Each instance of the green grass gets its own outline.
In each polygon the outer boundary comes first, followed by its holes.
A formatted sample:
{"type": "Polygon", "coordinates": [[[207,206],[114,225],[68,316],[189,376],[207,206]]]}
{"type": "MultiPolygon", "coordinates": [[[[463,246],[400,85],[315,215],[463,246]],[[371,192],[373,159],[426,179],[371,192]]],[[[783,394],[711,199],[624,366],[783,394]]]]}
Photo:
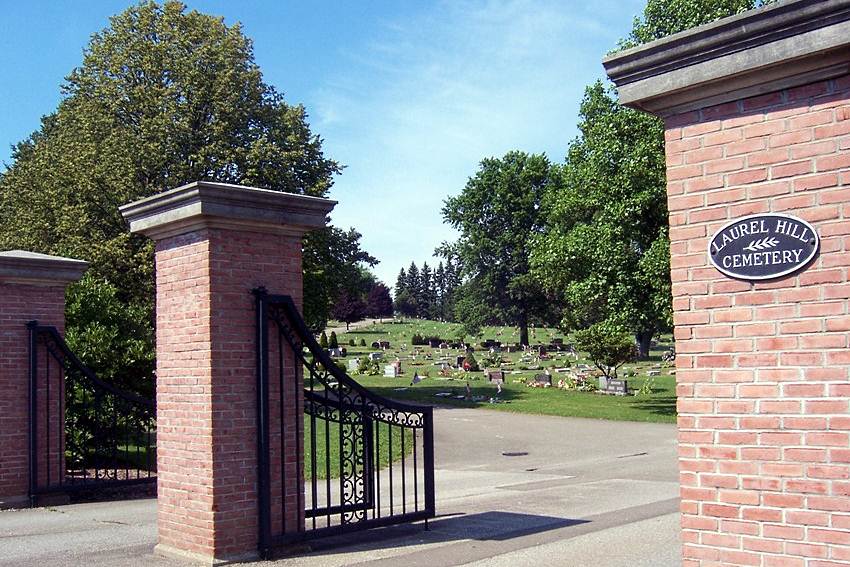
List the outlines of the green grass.
{"type": "MultiPolygon", "coordinates": [[[[518,381],[531,378],[548,367],[553,375],[553,384],[568,375],[556,373],[553,368],[565,366],[565,359],[559,357],[541,362],[541,369],[520,370],[516,375],[510,371],[527,364],[520,361],[521,353],[502,353],[503,359],[510,363],[502,368],[506,371],[506,381],[498,398],[502,403],[490,403],[489,399],[496,396],[496,387],[485,381],[483,372],[468,373],[458,380],[441,378],[435,362],[439,357],[438,350],[420,346],[416,362],[406,359],[414,351],[410,339],[415,332],[425,336],[437,335],[448,341],[454,340],[460,325],[424,320],[409,319],[376,324],[339,335],[339,345],[348,347],[348,358],[364,356],[373,351],[369,346],[373,341],[390,341],[392,349],[384,355],[387,360],[402,359],[404,374],[398,378],[351,374],[357,381],[381,395],[395,399],[462,407],[484,407],[502,411],[629,421],[674,423],[676,419],[675,377],[672,367],[661,364],[661,355],[672,345],[670,335],[657,338],[658,345],[651,353],[649,360],[630,363],[620,368],[619,376],[628,380],[630,389],[640,389],[648,378],[647,371],[660,367],[661,375],[652,378],[651,393],[638,396],[615,396],[550,388],[531,388],[518,381]],[[463,396],[468,379],[474,396],[482,396],[483,400],[475,402],[434,396],[441,391],[463,396]],[[414,371],[429,377],[415,386],[409,385],[414,371]],[[365,340],[367,347],[347,346],[352,338],[358,346],[361,338],[365,340]],[[424,359],[430,353],[431,359],[424,359]]],[[[476,347],[475,354],[480,363],[483,353],[478,344],[486,339],[494,339],[508,345],[518,341],[518,331],[510,327],[487,327],[479,338],[469,339],[476,347]]],[[[565,343],[573,342],[570,336],[553,329],[537,328],[530,333],[530,342],[547,344],[555,337],[562,337],[565,343]]],[[[594,365],[580,353],[579,360],[570,363],[594,365]]],[[[450,350],[448,356],[453,357],[462,353],[450,350]]]]}
{"type": "MultiPolygon", "coordinates": [[[[330,478],[338,478],[340,474],[340,463],[339,424],[316,418],[316,475],[318,479],[327,479],[327,464],[330,463],[330,478]],[[326,443],[326,424],[328,433],[328,443],[326,443]]],[[[389,450],[389,434],[387,424],[375,422],[375,427],[380,427],[377,467],[381,469],[400,459],[402,455],[401,445],[402,431],[399,427],[392,427],[392,454],[389,450]]],[[[311,434],[311,428],[312,424],[310,416],[305,416],[304,441],[304,479],[312,479],[311,434]]],[[[405,445],[405,454],[412,452],[413,431],[406,428],[403,430],[405,445]]]]}

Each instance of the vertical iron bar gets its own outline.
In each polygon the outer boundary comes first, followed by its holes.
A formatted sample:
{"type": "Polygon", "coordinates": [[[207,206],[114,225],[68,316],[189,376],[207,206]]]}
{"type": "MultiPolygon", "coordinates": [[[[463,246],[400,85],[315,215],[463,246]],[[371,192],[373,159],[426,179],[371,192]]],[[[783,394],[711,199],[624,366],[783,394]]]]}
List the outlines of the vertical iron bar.
{"type": "Polygon", "coordinates": [[[136,479],[140,478],[140,472],[141,467],[140,456],[140,450],[142,441],[139,435],[139,427],[141,427],[141,421],[137,416],[136,421],[136,426],[134,439],[135,443],[135,457],[136,475],[136,479]]]}
{"type": "Polygon", "coordinates": [[[259,537],[259,554],[264,559],[268,557],[271,537],[270,512],[270,478],[269,455],[269,397],[268,374],[269,370],[268,359],[268,338],[266,304],[266,291],[262,288],[254,290],[256,309],[257,389],[257,430],[258,495],[259,537]]]}
{"type": "Polygon", "coordinates": [[[433,408],[428,407],[424,409],[424,415],[425,421],[424,425],[423,438],[424,465],[425,511],[431,515],[435,514],[435,490],[434,467],[434,443],[433,420],[433,408]]]}
{"type": "Polygon", "coordinates": [[[340,526],[344,526],[345,522],[345,496],[344,491],[345,477],[344,436],[344,423],[341,388],[338,388],[339,404],[339,427],[338,431],[339,459],[339,485],[340,507],[340,526]]]}
{"type": "Polygon", "coordinates": [[[130,478],[129,471],[130,441],[129,438],[130,432],[128,427],[126,427],[126,416],[130,416],[130,410],[126,413],[123,430],[124,448],[125,475],[124,479],[126,480],[130,478]]]}
{"type": "Polygon", "coordinates": [[[417,445],[416,428],[412,428],[413,438],[413,461],[414,483],[414,512],[418,512],[419,508],[418,495],[418,475],[417,452],[417,445]]]}
{"type": "Polygon", "coordinates": [[[112,405],[113,418],[112,423],[112,439],[109,441],[112,446],[112,455],[111,462],[113,471],[112,472],[112,480],[118,480],[118,440],[117,436],[118,426],[118,411],[117,398],[112,405]]]}
{"type": "Polygon", "coordinates": [[[375,469],[376,479],[376,502],[375,509],[377,512],[377,517],[380,518],[381,514],[380,498],[381,494],[380,483],[381,462],[380,443],[380,429],[381,422],[377,420],[375,428],[375,447],[376,459],[378,464],[375,469]]]}
{"type": "Polygon", "coordinates": [[[305,503],[304,477],[303,473],[299,474],[299,471],[303,471],[304,441],[303,429],[304,425],[303,397],[303,383],[299,378],[301,370],[298,354],[293,347],[292,358],[294,409],[296,459],[294,459],[296,484],[296,518],[298,522],[297,531],[302,534],[305,530],[305,522],[300,520],[306,508],[305,503]]]}
{"type": "Polygon", "coordinates": [[[51,379],[50,370],[50,354],[49,349],[45,348],[45,426],[46,430],[45,441],[45,458],[46,480],[46,487],[51,487],[51,456],[50,452],[51,432],[50,424],[51,420],[50,389],[50,383],[51,379]]]}
{"type": "Polygon", "coordinates": [[[151,438],[150,423],[146,427],[146,443],[147,447],[146,454],[146,458],[147,478],[150,478],[151,474],[151,438]]]}
{"type": "Polygon", "coordinates": [[[389,478],[388,482],[389,494],[389,516],[394,515],[394,497],[393,474],[393,445],[392,440],[393,432],[391,423],[388,423],[388,464],[389,478]]]}
{"type": "MultiPolygon", "coordinates": [[[[330,508],[332,504],[331,472],[330,431],[330,423],[333,415],[333,411],[330,407],[329,402],[329,385],[325,383],[323,391],[326,411],[325,428],[325,443],[324,447],[325,455],[325,463],[326,475],[325,479],[326,489],[326,499],[325,506],[327,510],[326,527],[331,526],[331,517],[330,508]]],[[[311,368],[311,376],[315,371],[311,368]]]]}
{"type": "Polygon", "coordinates": [[[401,470],[402,482],[401,486],[402,490],[402,515],[406,514],[406,475],[405,436],[406,432],[404,427],[400,426],[401,438],[401,470]]]}
{"type": "Polygon", "coordinates": [[[37,360],[37,321],[31,321],[26,324],[29,331],[29,344],[30,354],[29,367],[30,397],[29,401],[30,405],[29,450],[29,494],[31,506],[35,506],[36,502],[36,494],[38,474],[37,457],[37,427],[38,423],[37,416],[37,371],[38,367],[37,360]]]}
{"type": "MultiPolygon", "coordinates": [[[[286,440],[287,428],[285,425],[287,412],[286,413],[285,375],[283,349],[283,339],[281,334],[281,330],[277,328],[277,332],[278,376],[279,409],[280,415],[279,422],[280,454],[278,458],[280,462],[281,472],[281,499],[282,531],[284,535],[289,532],[287,513],[287,444],[286,440]]],[[[295,420],[298,417],[296,411],[295,420]]]]}
{"type": "MultiPolygon", "coordinates": [[[[310,436],[311,452],[311,484],[312,516],[312,528],[316,530],[316,514],[318,493],[317,460],[317,445],[315,405],[310,413],[310,428],[311,432],[310,436]]],[[[311,395],[314,391],[314,376],[310,372],[310,389],[311,395]]]]}
{"type": "Polygon", "coordinates": [[[57,452],[59,460],[60,485],[65,484],[67,472],[67,464],[65,460],[66,434],[68,428],[65,409],[65,405],[66,387],[67,389],[65,370],[63,365],[59,364],[57,369],[59,374],[58,409],[61,425],[57,432],[58,447],[57,452]]]}

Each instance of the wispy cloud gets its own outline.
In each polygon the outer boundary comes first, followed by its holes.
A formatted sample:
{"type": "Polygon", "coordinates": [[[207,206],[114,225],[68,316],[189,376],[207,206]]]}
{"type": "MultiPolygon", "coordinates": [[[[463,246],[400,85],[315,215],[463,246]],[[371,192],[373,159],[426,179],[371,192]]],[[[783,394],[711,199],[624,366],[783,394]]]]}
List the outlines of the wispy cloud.
{"type": "Polygon", "coordinates": [[[623,2],[546,1],[520,0],[509,2],[447,1],[405,20],[381,22],[380,33],[359,45],[349,46],[339,54],[346,63],[346,71],[324,82],[312,96],[314,127],[325,136],[328,153],[348,166],[332,192],[340,202],[333,221],[339,226],[356,226],[363,234],[364,247],[379,258],[378,275],[392,285],[400,267],[430,259],[435,245],[456,236],[442,223],[440,211],[445,196],[458,193],[481,159],[515,149],[546,153],[554,160],[560,160],[575,132],[577,110],[585,85],[602,76],[601,58],[627,30],[629,20],[638,7],[624,9],[623,2]]]}

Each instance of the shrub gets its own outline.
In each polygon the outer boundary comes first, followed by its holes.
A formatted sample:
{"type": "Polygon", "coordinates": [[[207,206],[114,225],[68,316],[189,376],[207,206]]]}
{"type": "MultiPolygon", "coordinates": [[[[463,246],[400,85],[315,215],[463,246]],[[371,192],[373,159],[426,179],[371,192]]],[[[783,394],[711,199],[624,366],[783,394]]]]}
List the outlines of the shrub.
{"type": "Polygon", "coordinates": [[[361,338],[359,344],[359,346],[363,347],[367,346],[366,345],[365,339],[361,338]]]}
{"type": "Polygon", "coordinates": [[[465,357],[463,365],[464,369],[470,371],[475,372],[480,370],[478,362],[471,352],[465,357]]]}
{"type": "Polygon", "coordinates": [[[332,331],[329,338],[328,345],[329,348],[339,348],[339,345],[337,336],[335,332],[336,331],[332,331]]]}
{"type": "Polygon", "coordinates": [[[411,345],[418,346],[424,345],[427,344],[424,339],[420,334],[416,333],[412,336],[411,341],[411,345]]]}
{"type": "Polygon", "coordinates": [[[485,368],[496,368],[501,366],[502,360],[501,354],[496,352],[491,353],[487,352],[482,358],[482,363],[485,368]]]}
{"type": "Polygon", "coordinates": [[[378,361],[374,361],[369,359],[368,357],[363,357],[365,358],[360,359],[358,370],[359,374],[374,375],[378,375],[381,373],[380,368],[378,361]]]}
{"type": "Polygon", "coordinates": [[[328,338],[325,332],[323,330],[320,336],[319,343],[319,344],[321,348],[325,349],[329,348],[328,338]]]}
{"type": "Polygon", "coordinates": [[[617,368],[623,364],[632,360],[637,356],[635,344],[630,334],[621,327],[608,322],[602,322],[594,325],[584,330],[576,332],[576,345],[579,350],[587,352],[594,365],[602,371],[607,378],[617,378],[617,368]]]}
{"type": "Polygon", "coordinates": [[[356,346],[355,339],[351,338],[348,342],[348,345],[352,347],[356,346]]]}

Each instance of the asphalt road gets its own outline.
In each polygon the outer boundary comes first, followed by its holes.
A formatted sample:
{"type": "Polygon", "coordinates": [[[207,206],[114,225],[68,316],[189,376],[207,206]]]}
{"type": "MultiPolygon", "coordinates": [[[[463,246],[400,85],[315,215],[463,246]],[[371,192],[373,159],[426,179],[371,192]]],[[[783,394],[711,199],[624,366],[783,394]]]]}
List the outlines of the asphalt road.
{"type": "MultiPolygon", "coordinates": [[[[326,541],[307,554],[271,562],[279,567],[395,566],[531,566],[670,567],[680,565],[678,533],[678,481],[676,461],[676,431],[673,425],[629,423],[526,415],[467,409],[442,409],[435,412],[437,518],[431,521],[429,532],[420,525],[394,527],[357,534],[354,538],[326,541]],[[528,453],[523,456],[506,456],[502,453],[528,453]]],[[[0,512],[0,566],[34,566],[55,565],[176,567],[185,564],[151,555],[156,540],[154,500],[140,500],[0,512]]]]}

